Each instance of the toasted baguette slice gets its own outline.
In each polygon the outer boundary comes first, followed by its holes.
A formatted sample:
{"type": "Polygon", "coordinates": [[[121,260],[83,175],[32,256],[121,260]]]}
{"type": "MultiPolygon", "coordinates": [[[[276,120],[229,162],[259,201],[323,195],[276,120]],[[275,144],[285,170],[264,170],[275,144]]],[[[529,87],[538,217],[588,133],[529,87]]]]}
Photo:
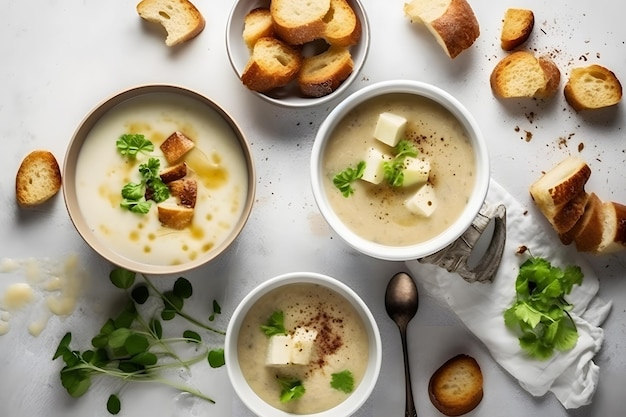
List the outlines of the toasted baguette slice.
{"type": "Polygon", "coordinates": [[[620,82],[613,72],[602,66],[596,64],[585,67],[573,68],[564,89],[564,94],[567,101],[576,111],[598,109],[615,105],[620,102],[622,95],[622,87],[620,82]]]}
{"type": "MultiPolygon", "coordinates": [[[[585,161],[580,158],[573,156],[569,156],[563,160],[554,167],[544,174],[530,186],[530,193],[533,200],[542,213],[555,228],[559,228],[563,231],[563,227],[559,227],[559,222],[555,221],[565,206],[569,203],[576,200],[584,190],[585,185],[591,174],[591,170],[585,161]]],[[[565,221],[562,217],[560,222],[565,221]]]]}
{"type": "Polygon", "coordinates": [[[187,174],[187,165],[184,161],[175,165],[166,168],[159,173],[161,180],[166,184],[179,179],[184,178],[187,174]]]}
{"type": "Polygon", "coordinates": [[[584,209],[583,214],[572,228],[564,233],[559,234],[560,241],[567,245],[576,242],[577,251],[586,252],[591,252],[597,250],[602,240],[602,201],[595,193],[591,193],[588,197],[587,202],[584,209]]]}
{"type": "Polygon", "coordinates": [[[413,22],[421,22],[426,26],[449,57],[454,58],[473,44],[480,34],[479,24],[469,3],[465,0],[414,0],[404,5],[404,14],[413,22]]]}
{"type": "Polygon", "coordinates": [[[194,208],[196,203],[197,197],[197,180],[190,178],[183,178],[171,182],[167,184],[168,187],[172,196],[176,197],[178,200],[180,205],[190,208],[194,208]]]}
{"type": "Polygon", "coordinates": [[[16,199],[19,205],[25,207],[33,207],[41,204],[53,197],[60,189],[62,184],[62,180],[58,162],[52,153],[46,150],[34,150],[25,157],[18,169],[16,177],[16,199]]]}
{"type": "Polygon", "coordinates": [[[194,209],[192,208],[182,206],[168,203],[162,203],[157,206],[158,218],[162,225],[169,228],[179,230],[185,229],[187,227],[192,224],[194,213],[194,209]]]}
{"type": "Polygon", "coordinates": [[[270,37],[266,37],[258,40],[255,44],[248,62],[241,76],[242,83],[251,90],[259,92],[267,92],[276,88],[284,86],[296,78],[298,72],[302,64],[302,58],[299,50],[278,39],[270,37]]]}
{"type": "Polygon", "coordinates": [[[584,190],[580,192],[556,211],[550,222],[555,230],[559,234],[563,234],[570,230],[578,221],[584,213],[589,196],[584,190]]]}
{"type": "Polygon", "coordinates": [[[252,49],[257,40],[264,37],[270,37],[274,36],[273,22],[269,8],[257,8],[252,10],[245,16],[244,21],[243,37],[244,41],[249,48],[252,49]]]}
{"type": "Polygon", "coordinates": [[[515,8],[508,8],[505,13],[501,33],[501,47],[503,50],[510,51],[521,45],[529,38],[534,26],[534,14],[532,10],[515,8]]]}
{"type": "Polygon", "coordinates": [[[556,92],[560,83],[560,71],[553,61],[547,57],[535,57],[531,52],[525,51],[516,51],[503,58],[494,68],[490,77],[490,83],[493,93],[500,98],[547,98],[553,96],[556,92]]]}
{"type": "Polygon", "coordinates": [[[330,9],[325,18],[326,25],[322,36],[330,45],[347,47],[356,44],[361,35],[361,24],[349,3],[345,0],[331,0],[330,5],[330,9]]]}
{"type": "Polygon", "coordinates": [[[326,25],[324,19],[330,9],[331,0],[272,0],[270,4],[271,15],[274,22],[274,28],[279,37],[289,44],[294,45],[300,45],[321,38],[324,32],[326,25]]]}
{"type": "Polygon", "coordinates": [[[162,25],[167,34],[165,41],[167,46],[174,46],[189,40],[201,33],[205,26],[205,19],[196,7],[189,0],[142,0],[136,7],[139,16],[148,21],[162,25]]]}
{"type": "Polygon", "coordinates": [[[350,53],[348,49],[344,47],[336,47],[332,46],[327,50],[320,54],[305,58],[301,69],[296,80],[303,95],[313,97],[320,97],[331,93],[336,90],[339,86],[353,71],[353,61],[350,53]]]}
{"type": "Polygon", "coordinates": [[[466,413],[472,410],[481,402],[483,395],[483,378],[481,370],[477,362],[471,357],[467,355],[461,354],[452,358],[443,364],[440,368],[435,371],[430,380],[428,389],[430,399],[433,404],[439,411],[448,416],[458,416],[466,413]]]}
{"type": "Polygon", "coordinates": [[[185,154],[195,147],[195,143],[189,138],[181,132],[174,132],[159,146],[167,161],[171,165],[176,164],[185,154]]]}
{"type": "Polygon", "coordinates": [[[601,254],[614,253],[626,249],[626,206],[615,202],[604,202],[602,205],[602,240],[595,250],[596,253],[601,254]]]}

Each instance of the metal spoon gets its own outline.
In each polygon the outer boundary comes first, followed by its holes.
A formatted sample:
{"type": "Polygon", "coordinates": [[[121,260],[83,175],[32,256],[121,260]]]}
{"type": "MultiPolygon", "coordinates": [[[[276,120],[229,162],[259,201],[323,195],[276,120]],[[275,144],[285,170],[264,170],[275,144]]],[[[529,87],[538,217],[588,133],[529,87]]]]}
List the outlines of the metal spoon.
{"type": "Polygon", "coordinates": [[[416,314],[418,307],[418,294],[416,285],[411,276],[403,272],[400,272],[393,276],[388,284],[385,295],[385,304],[386,310],[389,316],[397,325],[400,332],[404,361],[406,398],[405,413],[405,417],[417,417],[417,412],[414,404],[413,397],[407,348],[406,333],[408,323],[416,314]]]}

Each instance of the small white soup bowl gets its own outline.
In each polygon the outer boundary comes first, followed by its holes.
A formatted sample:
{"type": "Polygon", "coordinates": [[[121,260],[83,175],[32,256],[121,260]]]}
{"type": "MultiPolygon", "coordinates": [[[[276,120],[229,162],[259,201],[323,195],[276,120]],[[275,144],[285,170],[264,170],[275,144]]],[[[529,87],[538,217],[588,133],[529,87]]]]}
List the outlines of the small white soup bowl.
{"type": "Polygon", "coordinates": [[[181,273],[209,262],[225,251],[241,232],[251,212],[255,191],[255,169],[249,145],[242,131],[229,114],[212,100],[196,92],[180,86],[161,84],[150,84],[133,87],[114,94],[95,106],[79,124],[69,144],[63,167],[63,188],[66,207],[76,229],[85,242],[102,257],[119,266],[136,272],[159,275],[181,273]],[[197,180],[197,198],[191,225],[180,230],[162,227],[157,219],[157,204],[152,204],[149,212],[143,216],[121,209],[121,189],[127,182],[138,183],[141,178],[137,170],[138,158],[131,162],[119,154],[116,143],[120,135],[130,133],[143,134],[153,142],[154,150],[141,156],[143,162],[153,156],[160,161],[160,170],[168,165],[159,145],[175,131],[181,131],[195,142],[195,147],[185,155],[185,161],[197,180]],[[202,184],[210,180],[210,171],[222,173],[224,181],[212,189],[202,184]],[[195,161],[202,157],[202,162],[195,165],[209,170],[194,170],[188,156],[194,152],[195,161]],[[226,217],[218,214],[230,212],[226,217]]]}
{"type": "MultiPolygon", "coordinates": [[[[225,362],[229,378],[235,391],[243,403],[256,415],[263,417],[313,416],[318,417],[346,417],[355,413],[369,397],[375,387],[380,371],[382,359],[382,345],[379,331],[375,319],[364,302],[351,288],[334,278],[322,274],[309,272],[293,272],[274,277],[259,285],[246,295],[236,308],[229,322],[226,334],[225,345],[225,362]],[[243,323],[251,308],[264,296],[273,291],[293,284],[315,284],[330,290],[349,302],[364,325],[369,348],[368,358],[363,358],[366,363],[365,372],[360,382],[350,394],[342,402],[330,409],[309,414],[295,414],[278,409],[262,399],[252,388],[244,375],[238,353],[238,344],[243,323]]],[[[264,363],[266,352],[258,352],[254,357],[264,363]]],[[[259,319],[266,321],[264,317],[259,319]]]]}
{"type": "MultiPolygon", "coordinates": [[[[368,54],[370,43],[370,37],[369,24],[366,12],[360,0],[347,0],[361,24],[361,35],[357,43],[349,48],[353,62],[353,70],[347,79],[343,81],[337,89],[330,94],[320,97],[305,97],[300,94],[297,88],[291,84],[268,93],[251,92],[266,101],[278,106],[288,108],[306,108],[320,105],[341,96],[357,78],[368,54]]],[[[236,75],[240,78],[250,57],[251,51],[243,40],[244,19],[247,14],[254,9],[262,7],[267,8],[270,4],[270,0],[236,0],[229,14],[226,24],[226,33],[225,37],[227,53],[232,67],[236,75]]],[[[322,40],[305,44],[302,48],[302,54],[306,56],[321,52],[325,44],[322,40]]]]}
{"type": "MultiPolygon", "coordinates": [[[[310,172],[313,194],[320,212],[337,235],[353,248],[362,253],[378,259],[397,261],[415,260],[425,257],[441,250],[451,244],[469,228],[482,206],[488,190],[490,175],[490,166],[487,149],[481,130],[470,112],[454,97],[440,88],[423,82],[408,80],[391,80],[372,84],[350,95],[334,108],[322,123],[316,135],[312,150],[310,172]],[[442,232],[420,243],[404,245],[393,245],[383,244],[369,240],[356,233],[344,223],[331,206],[324,181],[329,179],[324,177],[324,154],[331,136],[343,118],[356,107],[372,99],[395,93],[406,94],[428,99],[442,106],[460,123],[471,145],[475,163],[474,177],[475,181],[471,195],[460,215],[442,232]]],[[[355,217],[360,214],[355,210],[355,217]]]]}

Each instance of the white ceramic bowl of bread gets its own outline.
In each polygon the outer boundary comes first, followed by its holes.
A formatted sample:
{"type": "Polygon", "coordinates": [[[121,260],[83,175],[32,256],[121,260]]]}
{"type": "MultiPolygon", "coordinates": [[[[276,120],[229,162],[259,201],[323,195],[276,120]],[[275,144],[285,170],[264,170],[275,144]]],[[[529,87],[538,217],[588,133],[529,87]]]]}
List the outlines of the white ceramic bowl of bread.
{"type": "MultiPolygon", "coordinates": [[[[300,108],[314,106],[327,102],[343,94],[356,79],[367,57],[370,43],[369,24],[365,10],[360,0],[322,0],[317,2],[325,7],[335,7],[335,3],[351,9],[359,27],[354,33],[360,33],[355,44],[343,45],[343,43],[353,43],[345,40],[336,41],[329,35],[324,39],[318,39],[298,45],[292,45],[296,50],[300,50],[300,58],[304,59],[320,54],[328,49],[330,44],[341,43],[337,50],[343,50],[343,54],[335,53],[326,62],[334,62],[322,72],[313,70],[303,83],[309,85],[307,94],[303,94],[295,75],[291,76],[292,80],[286,85],[263,92],[255,91],[263,81],[257,82],[256,74],[248,77],[244,74],[251,58],[254,41],[247,37],[244,41],[244,23],[248,14],[255,9],[269,9],[271,0],[236,0],[228,17],[226,28],[226,44],[229,60],[236,75],[242,82],[242,88],[247,89],[261,98],[278,106],[293,108],[300,108]],[[352,70],[349,70],[347,62],[351,61],[352,70]],[[242,76],[247,77],[244,85],[242,76]],[[346,59],[347,49],[350,59],[346,59]],[[248,83],[248,78],[253,80],[248,83]]],[[[291,7],[307,7],[296,2],[281,0],[274,1],[280,1],[291,7]]],[[[275,31],[269,38],[279,38],[275,31]]],[[[316,2],[305,2],[315,6],[316,2]]]]}
{"type": "MultiPolygon", "coordinates": [[[[450,94],[435,86],[416,81],[404,80],[391,80],[370,85],[350,95],[331,111],[318,130],[312,150],[310,171],[313,194],[322,215],[337,235],[359,252],[376,258],[395,261],[414,260],[433,254],[454,242],[471,224],[484,202],[489,185],[490,167],[486,145],[479,126],[469,111],[450,94]],[[418,149],[416,158],[431,165],[416,185],[393,188],[384,179],[377,185],[360,179],[352,183],[354,192],[346,198],[333,181],[334,177],[348,167],[356,168],[360,161],[366,161],[370,146],[380,152],[376,158],[389,158],[394,152],[392,146],[382,145],[373,137],[380,114],[389,112],[407,120],[401,134],[412,141],[418,149]],[[350,130],[350,136],[343,134],[350,130]]],[[[379,164],[378,159],[371,159],[370,165],[379,164]]]]}
{"type": "Polygon", "coordinates": [[[227,249],[243,229],[251,210],[255,191],[255,169],[249,146],[241,130],[231,116],[212,100],[196,92],[180,86],[158,84],[136,86],[111,95],[93,108],[79,124],[69,144],[62,169],[64,198],[69,215],[77,231],[89,246],[108,261],[133,271],[151,274],[174,274],[197,267],[214,259],[227,249]],[[156,184],[158,180],[142,175],[142,167],[152,167],[153,177],[158,176],[161,182],[157,185],[137,189],[137,195],[125,196],[121,193],[127,184],[156,184]],[[134,156],[124,155],[121,149],[134,147],[141,136],[148,141],[134,156]],[[162,191],[162,197],[150,196],[146,189],[162,191]]]}
{"type": "Polygon", "coordinates": [[[334,278],[322,274],[309,272],[293,272],[271,278],[256,287],[244,297],[236,308],[229,322],[225,342],[225,360],[229,378],[239,398],[254,414],[263,417],[313,416],[320,417],[341,417],[353,415],[370,396],[378,379],[382,360],[382,345],[378,328],[373,316],[364,302],[351,288],[334,278]],[[324,329],[312,337],[309,345],[300,345],[300,352],[307,352],[307,358],[298,364],[282,364],[275,366],[271,364],[276,358],[268,353],[270,338],[262,331],[261,326],[267,324],[269,316],[277,311],[283,312],[285,330],[295,338],[299,328],[308,332],[324,329]],[[280,388],[275,378],[284,374],[301,381],[305,390],[301,398],[280,403],[280,388]],[[332,373],[350,371],[354,382],[352,391],[346,392],[330,387],[332,373]],[[328,343],[332,339],[338,343],[328,343]]]}

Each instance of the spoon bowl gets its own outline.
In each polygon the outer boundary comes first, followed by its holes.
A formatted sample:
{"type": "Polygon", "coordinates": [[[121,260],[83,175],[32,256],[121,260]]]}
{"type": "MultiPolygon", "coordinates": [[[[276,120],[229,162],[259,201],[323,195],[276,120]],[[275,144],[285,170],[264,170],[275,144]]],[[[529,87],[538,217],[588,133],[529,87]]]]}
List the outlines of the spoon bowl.
{"type": "Polygon", "coordinates": [[[385,297],[385,307],[388,315],[397,325],[400,331],[404,362],[406,399],[405,410],[405,417],[416,417],[417,415],[413,399],[407,344],[406,333],[408,324],[415,315],[417,311],[419,302],[417,288],[414,281],[411,276],[404,272],[400,272],[393,276],[387,286],[385,297]]]}

